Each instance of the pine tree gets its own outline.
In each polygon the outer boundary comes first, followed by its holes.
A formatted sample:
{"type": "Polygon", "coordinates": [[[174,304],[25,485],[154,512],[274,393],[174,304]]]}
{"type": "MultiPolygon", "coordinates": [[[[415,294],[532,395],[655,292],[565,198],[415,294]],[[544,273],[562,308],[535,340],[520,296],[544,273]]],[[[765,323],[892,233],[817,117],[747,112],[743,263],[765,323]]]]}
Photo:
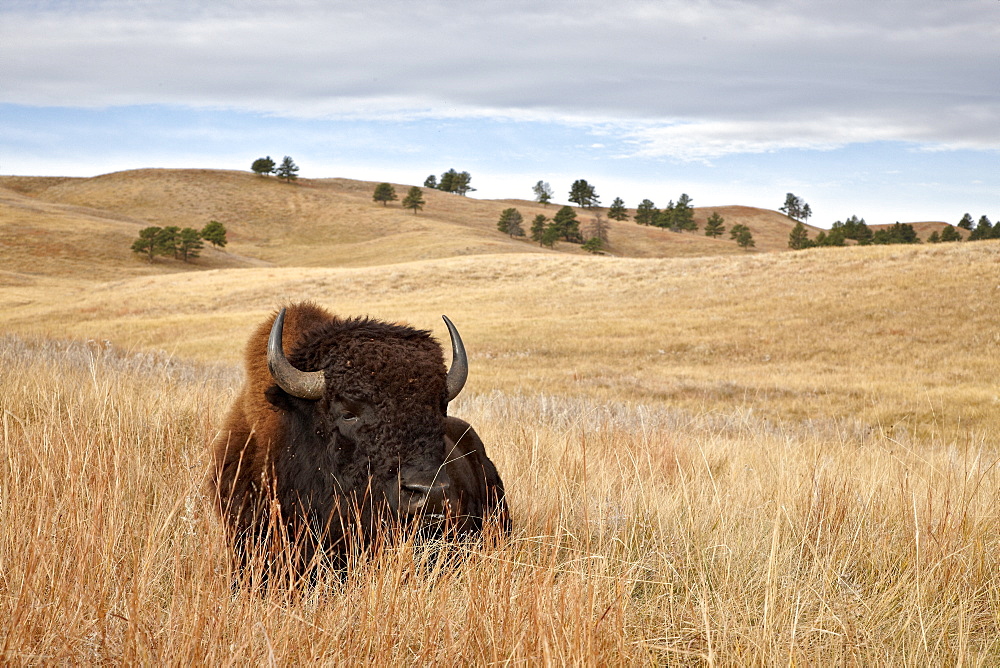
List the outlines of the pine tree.
{"type": "Polygon", "coordinates": [[[734,231],[737,227],[741,228],[735,238],[738,245],[745,250],[756,246],[751,232],[748,227],[742,225],[738,225],[733,227],[734,231]]]}
{"type": "Polygon", "coordinates": [[[551,248],[554,248],[557,241],[562,235],[562,233],[558,225],[554,221],[550,221],[544,228],[540,242],[541,245],[551,248]]]}
{"type": "Polygon", "coordinates": [[[438,183],[437,178],[433,173],[426,178],[424,183],[424,187],[436,189],[438,188],[438,183]]]}
{"type": "Polygon", "coordinates": [[[591,237],[582,244],[582,249],[588,252],[595,254],[600,253],[603,249],[604,244],[599,237],[591,237]]]}
{"type": "Polygon", "coordinates": [[[954,226],[948,225],[941,231],[940,238],[940,242],[957,242],[962,240],[961,235],[954,226]]]}
{"type": "Polygon", "coordinates": [[[132,251],[146,256],[148,262],[152,262],[154,257],[159,252],[158,240],[163,228],[154,226],[144,228],[140,231],[139,236],[133,243],[131,247],[132,251]]]}
{"type": "Polygon", "coordinates": [[[200,233],[202,238],[206,241],[219,248],[226,246],[227,242],[226,233],[226,229],[224,225],[218,221],[212,220],[204,226],[200,233]]]}
{"type": "Polygon", "coordinates": [[[928,237],[926,242],[934,244],[941,242],[939,231],[935,230],[928,237]]]}
{"type": "Polygon", "coordinates": [[[659,211],[652,221],[652,225],[666,229],[671,229],[674,231],[681,231],[675,227],[674,216],[676,205],[673,200],[670,200],[665,208],[659,211]]]}
{"type": "Polygon", "coordinates": [[[790,249],[797,250],[807,248],[812,245],[808,237],[808,233],[803,223],[799,220],[793,228],[789,236],[788,246],[790,249]]]}
{"type": "Polygon", "coordinates": [[[717,212],[713,212],[706,222],[705,235],[714,238],[722,235],[725,231],[724,220],[717,212]]]}
{"type": "Polygon", "coordinates": [[[278,178],[286,180],[288,183],[298,178],[297,172],[299,171],[299,167],[294,162],[290,156],[284,156],[282,163],[276,168],[275,172],[278,178]]]}
{"type": "Polygon", "coordinates": [[[993,234],[994,232],[992,223],[986,215],[982,215],[975,228],[968,237],[969,241],[987,239],[993,238],[993,234]]]}
{"type": "Polygon", "coordinates": [[[275,172],[275,162],[268,156],[266,157],[257,159],[252,163],[251,170],[260,176],[265,176],[275,172]]]}
{"type": "Polygon", "coordinates": [[[380,183],[375,188],[373,195],[373,200],[377,202],[382,202],[385,207],[388,201],[394,201],[398,198],[392,184],[386,183],[380,183]]]}
{"type": "Polygon", "coordinates": [[[658,215],[659,211],[651,200],[645,199],[636,207],[636,212],[634,216],[634,220],[637,224],[648,225],[652,224],[658,215]]]}
{"type": "Polygon", "coordinates": [[[548,220],[543,214],[537,214],[533,220],[530,230],[530,237],[533,241],[542,242],[548,220]]]}
{"type": "Polygon", "coordinates": [[[671,224],[671,228],[677,231],[692,231],[697,230],[697,224],[694,219],[694,211],[691,206],[692,200],[687,194],[682,194],[679,198],[673,210],[673,214],[671,224]]]}
{"type": "Polygon", "coordinates": [[[524,231],[521,226],[523,222],[523,215],[515,208],[511,207],[503,210],[498,221],[497,226],[499,231],[506,233],[511,237],[525,235],[524,231]]]}
{"type": "Polygon", "coordinates": [[[409,190],[406,196],[401,203],[402,208],[412,209],[415,216],[417,211],[422,209],[425,203],[421,188],[417,186],[412,186],[409,190]]]}
{"type": "Polygon", "coordinates": [[[453,168],[442,174],[437,187],[440,190],[446,192],[455,192],[455,185],[458,174],[453,168]]]}
{"type": "Polygon", "coordinates": [[[973,230],[973,219],[969,213],[965,213],[961,220],[957,225],[957,227],[967,230],[973,230]]]}
{"type": "Polygon", "coordinates": [[[203,244],[200,232],[193,228],[187,227],[180,230],[177,239],[177,252],[181,260],[187,262],[191,259],[198,257],[203,247],[203,244]]]}
{"type": "Polygon", "coordinates": [[[171,256],[178,260],[180,256],[179,247],[181,229],[176,226],[166,226],[161,229],[157,237],[158,253],[171,256]]]}
{"type": "Polygon", "coordinates": [[[553,223],[559,231],[561,237],[567,241],[581,243],[582,239],[579,228],[579,221],[577,220],[576,213],[572,207],[568,206],[563,206],[555,215],[553,219],[553,223]]]}
{"type": "Polygon", "coordinates": [[[464,171],[458,174],[453,183],[454,192],[462,196],[466,196],[468,192],[471,192],[477,190],[471,186],[471,173],[464,171]]]}
{"type": "Polygon", "coordinates": [[[811,208],[800,198],[791,193],[787,193],[785,203],[778,209],[794,220],[805,222],[811,215],[811,208]]]}
{"type": "Polygon", "coordinates": [[[579,179],[573,183],[569,195],[568,200],[575,203],[584,208],[591,208],[599,204],[599,199],[593,186],[589,184],[583,179],[579,179]]]}
{"type": "Polygon", "coordinates": [[[608,211],[608,218],[618,221],[623,221],[628,220],[629,216],[624,202],[621,197],[616,197],[613,201],[608,211]]]}
{"type": "Polygon", "coordinates": [[[550,185],[546,182],[539,180],[532,188],[536,201],[546,206],[548,205],[554,195],[554,193],[550,185]]]}

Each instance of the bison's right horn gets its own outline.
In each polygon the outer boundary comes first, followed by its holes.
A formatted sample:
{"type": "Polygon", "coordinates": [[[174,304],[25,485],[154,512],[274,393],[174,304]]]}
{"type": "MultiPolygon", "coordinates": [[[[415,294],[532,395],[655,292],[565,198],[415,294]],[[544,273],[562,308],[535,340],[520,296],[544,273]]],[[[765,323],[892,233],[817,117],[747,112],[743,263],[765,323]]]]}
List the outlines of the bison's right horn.
{"type": "Polygon", "coordinates": [[[282,344],[283,326],[286,309],[282,308],[272,326],[268,342],[267,355],[267,361],[270,372],[276,384],[283,390],[291,395],[302,399],[315,400],[321,398],[325,391],[325,375],[323,371],[304,372],[294,367],[285,357],[282,344]]]}
{"type": "Polygon", "coordinates": [[[448,403],[456,398],[463,388],[468,377],[468,361],[463,342],[456,328],[447,316],[442,316],[449,331],[452,344],[452,364],[447,375],[447,383],[448,403]]]}

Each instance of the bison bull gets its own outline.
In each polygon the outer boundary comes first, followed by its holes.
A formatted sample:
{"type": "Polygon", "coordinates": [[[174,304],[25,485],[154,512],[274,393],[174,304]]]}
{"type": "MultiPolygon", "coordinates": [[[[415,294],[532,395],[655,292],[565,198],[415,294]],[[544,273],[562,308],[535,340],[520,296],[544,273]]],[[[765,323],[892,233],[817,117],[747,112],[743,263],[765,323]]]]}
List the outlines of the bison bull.
{"type": "Polygon", "coordinates": [[[469,369],[461,336],[446,317],[453,350],[451,369],[446,370],[441,346],[425,331],[365,318],[340,319],[311,303],[290,305],[262,324],[249,340],[245,352],[246,380],[214,444],[214,460],[209,483],[239,567],[244,572],[255,563],[271,572],[280,561],[299,574],[325,558],[342,567],[350,551],[370,544],[378,536],[395,536],[410,528],[419,536],[466,536],[480,533],[486,520],[493,520],[504,533],[510,528],[502,481],[476,432],[464,421],[447,415],[448,405],[462,389],[469,369]]]}

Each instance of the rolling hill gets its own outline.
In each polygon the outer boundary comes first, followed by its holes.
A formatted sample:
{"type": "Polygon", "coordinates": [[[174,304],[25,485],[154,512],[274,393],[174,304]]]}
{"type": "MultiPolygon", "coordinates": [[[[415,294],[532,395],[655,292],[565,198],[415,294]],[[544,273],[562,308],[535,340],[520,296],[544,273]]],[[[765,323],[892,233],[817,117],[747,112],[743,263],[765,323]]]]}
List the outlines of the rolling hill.
{"type": "MultiPolygon", "coordinates": [[[[59,274],[101,278],[203,268],[219,268],[271,264],[281,266],[368,266],[394,262],[501,253],[581,254],[578,245],[561,243],[552,251],[524,239],[511,239],[495,230],[500,211],[510,206],[520,209],[527,226],[538,213],[551,217],[559,207],[522,200],[478,200],[425,188],[426,208],[418,216],[394,203],[383,207],[370,199],[376,183],[342,179],[300,180],[293,185],[237,171],[142,169],[86,178],[0,177],[0,235],[6,271],[35,273],[40,261],[56,263],[59,274]],[[128,249],[141,228],[152,225],[200,228],[211,219],[225,223],[230,243],[225,252],[206,251],[192,266],[159,259],[152,268],[128,249]]],[[[683,257],[745,253],[726,237],[711,240],[699,232],[679,233],[610,220],[610,255],[629,257],[683,257]]],[[[696,208],[694,217],[701,227],[714,210],[725,218],[727,228],[738,222],[750,227],[757,243],[756,252],[784,250],[793,222],[778,212],[738,206],[696,208]]],[[[593,214],[577,209],[582,228],[586,231],[593,214]]],[[[406,186],[395,186],[401,196],[406,186]]]]}

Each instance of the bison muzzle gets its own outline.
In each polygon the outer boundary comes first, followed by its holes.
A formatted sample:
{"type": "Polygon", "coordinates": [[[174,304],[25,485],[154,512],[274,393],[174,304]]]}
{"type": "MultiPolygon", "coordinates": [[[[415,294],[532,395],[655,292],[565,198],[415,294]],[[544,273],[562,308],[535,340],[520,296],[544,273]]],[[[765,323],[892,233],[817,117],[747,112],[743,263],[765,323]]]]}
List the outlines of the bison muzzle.
{"type": "Polygon", "coordinates": [[[288,306],[262,324],[248,341],[245,355],[246,379],[213,446],[214,461],[208,482],[241,572],[273,573],[279,566],[298,576],[324,562],[341,568],[350,554],[388,536],[457,538],[478,535],[489,521],[503,534],[510,526],[503,484],[478,435],[465,421],[447,415],[448,404],[461,392],[468,374],[467,357],[459,332],[445,316],[452,343],[452,366],[446,370],[442,348],[426,331],[366,318],[342,319],[309,302],[288,306]]]}

